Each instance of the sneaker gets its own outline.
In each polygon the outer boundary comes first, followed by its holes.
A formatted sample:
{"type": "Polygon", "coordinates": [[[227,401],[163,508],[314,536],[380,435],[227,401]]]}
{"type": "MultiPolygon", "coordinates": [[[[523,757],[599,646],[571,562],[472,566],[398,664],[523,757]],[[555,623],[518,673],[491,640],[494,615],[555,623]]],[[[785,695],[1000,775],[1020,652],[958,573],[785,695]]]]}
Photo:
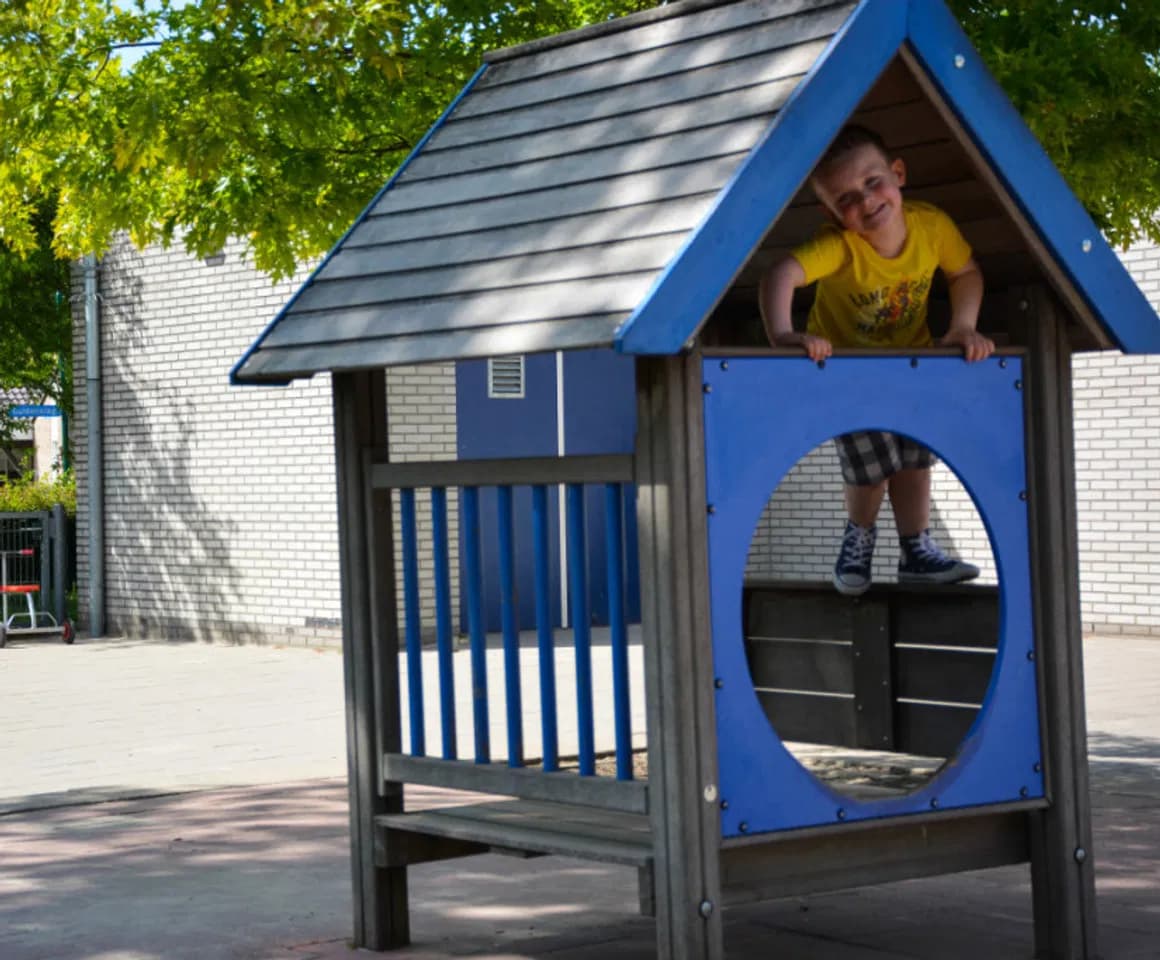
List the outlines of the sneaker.
{"type": "Polygon", "coordinates": [[[901,554],[898,570],[898,581],[905,583],[954,583],[973,579],[979,575],[979,568],[972,564],[957,560],[944,553],[931,538],[928,530],[914,536],[901,538],[901,554]]]}
{"type": "Polygon", "coordinates": [[[866,592],[871,583],[871,569],[873,552],[876,541],[876,526],[862,527],[848,520],[833,575],[833,583],[838,592],[848,596],[857,596],[866,592]]]}

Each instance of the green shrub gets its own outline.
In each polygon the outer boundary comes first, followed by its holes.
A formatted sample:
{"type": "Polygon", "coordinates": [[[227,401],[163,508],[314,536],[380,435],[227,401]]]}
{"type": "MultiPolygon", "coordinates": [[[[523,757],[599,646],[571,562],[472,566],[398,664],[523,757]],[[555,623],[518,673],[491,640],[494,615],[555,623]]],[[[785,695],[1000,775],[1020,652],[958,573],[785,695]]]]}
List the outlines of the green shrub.
{"type": "Polygon", "coordinates": [[[69,516],[75,516],[76,508],[76,491],[74,474],[69,470],[60,475],[38,480],[29,475],[19,479],[6,481],[0,480],[0,512],[28,512],[49,510],[57,503],[61,503],[69,516]]]}

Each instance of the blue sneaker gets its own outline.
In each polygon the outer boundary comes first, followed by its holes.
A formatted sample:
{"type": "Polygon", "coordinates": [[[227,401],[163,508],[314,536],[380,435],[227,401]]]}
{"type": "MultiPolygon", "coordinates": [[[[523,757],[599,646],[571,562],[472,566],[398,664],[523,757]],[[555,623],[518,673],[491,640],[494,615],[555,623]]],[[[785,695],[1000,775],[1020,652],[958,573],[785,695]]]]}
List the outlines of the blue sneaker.
{"type": "Polygon", "coordinates": [[[860,596],[871,586],[871,571],[873,552],[876,541],[876,526],[862,527],[848,520],[833,575],[833,583],[838,592],[848,596],[860,596]]]}
{"type": "Polygon", "coordinates": [[[900,537],[901,553],[898,570],[898,581],[904,583],[931,583],[942,584],[960,582],[973,579],[979,575],[979,568],[972,564],[952,558],[941,550],[931,538],[928,530],[911,537],[900,537]]]}

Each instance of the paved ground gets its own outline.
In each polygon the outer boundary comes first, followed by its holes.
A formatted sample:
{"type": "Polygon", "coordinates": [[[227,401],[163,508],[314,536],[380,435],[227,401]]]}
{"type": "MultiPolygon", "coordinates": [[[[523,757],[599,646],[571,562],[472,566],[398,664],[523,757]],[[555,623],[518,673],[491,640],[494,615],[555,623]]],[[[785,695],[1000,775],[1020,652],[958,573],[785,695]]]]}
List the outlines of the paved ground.
{"type": "MultiPolygon", "coordinates": [[[[57,644],[13,644],[0,655],[0,960],[333,960],[350,956],[341,658],[334,651],[83,641],[70,649],[57,644]]],[[[566,960],[652,957],[652,924],[634,915],[635,876],[626,870],[555,858],[527,861],[488,856],[412,869],[413,947],[393,955],[411,960],[472,956],[501,960],[538,957],[566,960]]],[[[1030,898],[1026,869],[1017,867],[746,907],[727,914],[730,957],[835,960],[942,960],[1031,957],[1030,898]]],[[[1103,952],[1106,960],[1160,958],[1160,661],[1160,641],[1097,637],[1087,643],[1088,691],[1103,952]]],[[[411,794],[415,805],[439,802],[436,790],[411,794]]]]}

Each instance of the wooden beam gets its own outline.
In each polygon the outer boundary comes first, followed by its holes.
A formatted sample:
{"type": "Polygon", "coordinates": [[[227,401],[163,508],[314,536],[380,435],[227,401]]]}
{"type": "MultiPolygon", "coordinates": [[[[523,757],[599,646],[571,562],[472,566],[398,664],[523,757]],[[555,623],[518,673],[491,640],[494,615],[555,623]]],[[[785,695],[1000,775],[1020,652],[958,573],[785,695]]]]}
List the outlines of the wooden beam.
{"type": "Polygon", "coordinates": [[[1034,819],[1032,834],[1032,873],[1037,955],[1058,960],[1086,960],[1097,956],[1097,935],[1079,598],[1070,355],[1064,320],[1051,295],[1038,288],[1029,293],[1029,349],[1025,372],[1033,597],[1041,691],[1040,704],[1046,765],[1046,783],[1051,805],[1034,819]]]}
{"type": "Polygon", "coordinates": [[[384,370],[334,374],[333,381],[340,569],[351,838],[352,898],[355,945],[378,951],[407,944],[410,940],[406,867],[381,867],[390,857],[376,857],[375,817],[402,809],[402,788],[397,784],[381,788],[379,758],[384,750],[398,749],[399,727],[394,582],[389,494],[370,491],[364,461],[364,449],[387,449],[386,390],[384,370]]]}

